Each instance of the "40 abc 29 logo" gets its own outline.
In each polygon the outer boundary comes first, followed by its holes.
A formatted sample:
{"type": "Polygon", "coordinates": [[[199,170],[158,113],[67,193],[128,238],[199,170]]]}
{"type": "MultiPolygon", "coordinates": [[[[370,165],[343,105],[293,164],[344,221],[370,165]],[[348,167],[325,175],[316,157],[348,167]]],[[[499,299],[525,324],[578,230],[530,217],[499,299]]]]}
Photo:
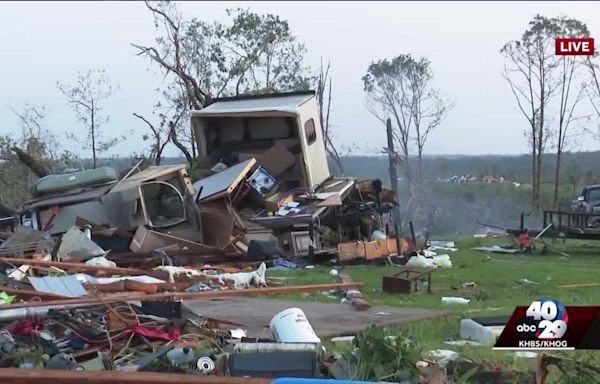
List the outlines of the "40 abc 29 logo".
{"type": "Polygon", "coordinates": [[[526,316],[521,320],[517,326],[517,333],[519,337],[519,347],[548,348],[567,347],[567,340],[560,340],[566,333],[568,326],[568,315],[566,309],[558,300],[547,298],[542,298],[531,303],[526,312],[526,316]]]}

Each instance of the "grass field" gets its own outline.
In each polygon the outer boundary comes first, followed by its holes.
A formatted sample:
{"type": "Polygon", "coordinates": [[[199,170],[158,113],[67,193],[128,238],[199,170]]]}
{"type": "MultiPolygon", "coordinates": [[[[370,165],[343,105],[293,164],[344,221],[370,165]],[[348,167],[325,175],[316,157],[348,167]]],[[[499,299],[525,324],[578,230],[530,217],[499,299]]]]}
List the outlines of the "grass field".
{"type": "MultiPolygon", "coordinates": [[[[364,282],[363,292],[370,304],[403,307],[419,307],[449,310],[450,315],[443,318],[407,323],[397,326],[397,330],[415,341],[418,347],[424,351],[435,349],[450,349],[477,361],[481,360],[524,369],[533,365],[533,359],[516,358],[514,352],[494,351],[490,347],[476,346],[453,346],[443,343],[448,339],[460,339],[460,319],[468,317],[510,315],[516,305],[527,305],[533,300],[542,297],[551,297],[559,300],[565,305],[600,305],[600,287],[558,288],[562,285],[600,283],[600,244],[586,243],[579,241],[558,241],[552,244],[571,254],[569,258],[553,253],[525,256],[482,252],[471,250],[472,246],[503,245],[512,243],[509,237],[488,239],[463,238],[447,239],[455,241],[459,251],[449,253],[453,263],[452,267],[437,270],[432,276],[433,293],[420,292],[408,295],[392,295],[381,292],[381,276],[394,273],[398,268],[391,266],[352,266],[341,268],[356,281],[364,282]],[[471,299],[468,305],[447,305],[441,303],[441,296],[459,296],[471,299]],[[478,289],[463,289],[459,286],[466,282],[477,283],[478,289]],[[522,284],[520,279],[527,279],[539,284],[522,284]]],[[[330,267],[318,267],[314,269],[295,269],[284,272],[273,272],[272,276],[285,276],[292,285],[333,282],[334,278],[329,275],[330,267]]],[[[600,352],[578,351],[563,352],[567,357],[600,363],[600,352]]],[[[314,294],[304,300],[337,301],[320,294],[314,294]]]]}

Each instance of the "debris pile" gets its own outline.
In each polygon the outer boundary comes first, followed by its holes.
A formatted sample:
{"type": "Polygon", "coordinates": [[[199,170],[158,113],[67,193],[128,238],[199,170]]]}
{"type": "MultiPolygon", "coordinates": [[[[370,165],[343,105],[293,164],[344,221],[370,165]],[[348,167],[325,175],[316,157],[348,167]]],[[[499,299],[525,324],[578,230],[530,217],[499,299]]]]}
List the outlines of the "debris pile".
{"type": "MultiPolygon", "coordinates": [[[[151,166],[142,170],[139,163],[121,178],[109,167],[43,177],[34,186],[31,199],[14,214],[18,226],[0,239],[0,366],[85,371],[165,372],[203,375],[273,377],[287,376],[320,377],[322,352],[320,342],[300,308],[290,308],[273,316],[270,326],[273,338],[248,339],[243,329],[229,329],[240,324],[183,310],[182,301],[189,300],[335,291],[357,310],[366,311],[370,307],[360,291],[363,283],[355,282],[346,274],[331,270],[338,283],[288,286],[268,277],[268,268],[288,268],[330,261],[361,262],[405,254],[416,246],[391,234],[391,210],[399,204],[394,193],[383,188],[380,180],[357,181],[351,178],[333,178],[329,172],[314,93],[300,93],[261,99],[251,98],[220,99],[201,111],[193,111],[191,119],[198,145],[197,180],[194,184],[185,165],[151,166]]],[[[449,257],[435,257],[436,265],[450,265],[449,257]]],[[[448,244],[436,244],[441,249],[448,244]]]]}
{"type": "Polygon", "coordinates": [[[226,320],[184,313],[181,302],[188,299],[215,298],[344,290],[351,294],[363,285],[352,282],[303,286],[272,286],[266,274],[266,263],[260,262],[256,268],[244,269],[232,266],[188,265],[174,265],[175,253],[170,256],[164,251],[129,253],[127,257],[106,251],[93,241],[96,225],[80,228],[73,225],[59,239],[47,239],[45,233],[22,227],[3,244],[3,255],[0,259],[0,277],[2,281],[0,296],[0,366],[30,369],[51,369],[87,371],[111,370],[133,372],[156,372],[265,377],[297,375],[317,377],[319,372],[320,342],[301,310],[292,308],[274,316],[271,325],[273,336],[269,343],[246,340],[244,330],[226,330],[223,325],[239,325],[226,320]],[[282,362],[275,364],[280,359],[288,362],[288,370],[282,362]],[[302,364],[311,369],[299,369],[302,364]]]}

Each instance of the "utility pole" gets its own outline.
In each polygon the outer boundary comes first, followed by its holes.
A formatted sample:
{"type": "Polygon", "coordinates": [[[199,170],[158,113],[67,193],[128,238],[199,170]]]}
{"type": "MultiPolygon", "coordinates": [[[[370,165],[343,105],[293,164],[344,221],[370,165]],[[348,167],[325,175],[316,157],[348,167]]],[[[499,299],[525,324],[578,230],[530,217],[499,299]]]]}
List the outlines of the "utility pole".
{"type": "MultiPolygon", "coordinates": [[[[388,118],[386,122],[387,132],[387,147],[389,166],[390,183],[396,197],[399,201],[398,192],[397,164],[397,156],[395,152],[391,119],[388,118]]],[[[400,233],[401,219],[399,206],[395,206],[392,211],[392,215],[398,255],[400,255],[400,233]]]]}

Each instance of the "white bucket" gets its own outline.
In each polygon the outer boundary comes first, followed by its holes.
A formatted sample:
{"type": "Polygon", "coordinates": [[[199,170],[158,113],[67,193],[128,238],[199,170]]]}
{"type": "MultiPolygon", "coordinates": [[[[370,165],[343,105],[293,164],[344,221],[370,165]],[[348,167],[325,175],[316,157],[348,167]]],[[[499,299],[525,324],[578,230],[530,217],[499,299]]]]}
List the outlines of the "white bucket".
{"type": "Polygon", "coordinates": [[[275,315],[270,322],[269,326],[274,336],[275,340],[279,342],[302,343],[321,343],[321,339],[317,336],[302,310],[298,308],[288,308],[275,315]]]}

